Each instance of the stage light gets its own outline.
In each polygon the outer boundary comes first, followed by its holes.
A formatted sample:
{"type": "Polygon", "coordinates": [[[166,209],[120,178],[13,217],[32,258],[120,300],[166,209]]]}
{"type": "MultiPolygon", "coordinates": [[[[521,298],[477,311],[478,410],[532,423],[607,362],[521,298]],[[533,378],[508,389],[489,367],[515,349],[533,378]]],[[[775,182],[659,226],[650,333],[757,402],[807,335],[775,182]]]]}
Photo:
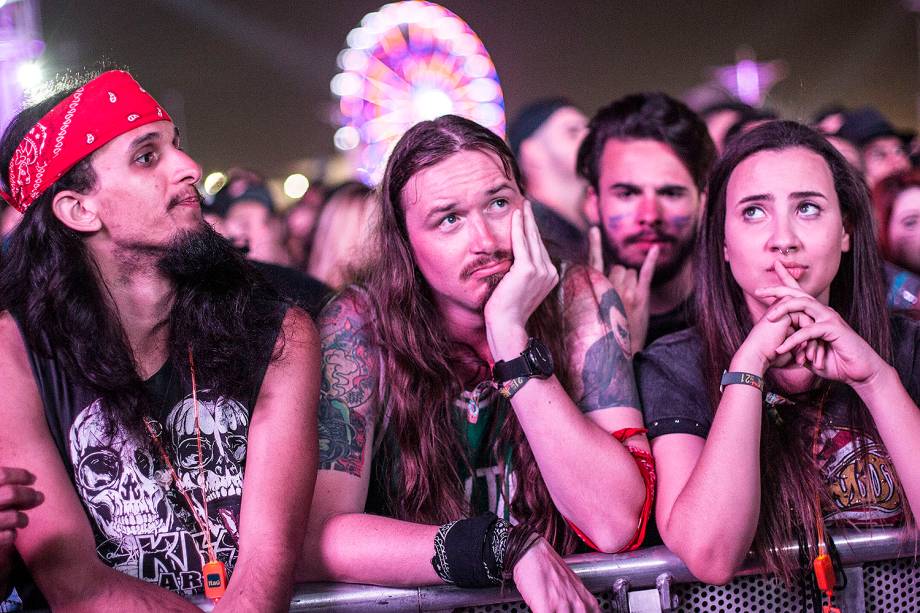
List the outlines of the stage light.
{"type": "Polygon", "coordinates": [[[226,184],[227,176],[221,172],[211,172],[205,179],[203,184],[205,192],[209,195],[212,195],[216,193],[226,184]]]}
{"type": "Polygon", "coordinates": [[[283,190],[286,196],[292,199],[299,199],[306,193],[309,188],[309,180],[303,174],[295,173],[286,178],[283,185],[283,190]]]}
{"type": "Polygon", "coordinates": [[[30,89],[38,85],[44,81],[44,74],[41,66],[38,62],[32,61],[26,61],[19,65],[17,72],[17,79],[20,85],[24,89],[30,89]]]}

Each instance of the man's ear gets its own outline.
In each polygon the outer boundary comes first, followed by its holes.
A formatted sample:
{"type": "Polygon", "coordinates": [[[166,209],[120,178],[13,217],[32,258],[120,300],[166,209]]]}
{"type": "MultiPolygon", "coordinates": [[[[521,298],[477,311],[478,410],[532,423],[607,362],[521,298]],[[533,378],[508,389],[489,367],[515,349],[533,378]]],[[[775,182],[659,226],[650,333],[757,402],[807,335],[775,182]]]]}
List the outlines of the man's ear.
{"type": "Polygon", "coordinates": [[[98,231],[102,226],[98,216],[95,204],[89,202],[86,195],[70,190],[64,190],[55,195],[52,204],[54,214],[64,225],[76,231],[83,232],[91,232],[98,231]]]}
{"type": "Polygon", "coordinates": [[[600,225],[600,218],[598,198],[597,193],[593,186],[589,185],[586,191],[583,207],[585,216],[589,222],[590,225],[600,225]]]}

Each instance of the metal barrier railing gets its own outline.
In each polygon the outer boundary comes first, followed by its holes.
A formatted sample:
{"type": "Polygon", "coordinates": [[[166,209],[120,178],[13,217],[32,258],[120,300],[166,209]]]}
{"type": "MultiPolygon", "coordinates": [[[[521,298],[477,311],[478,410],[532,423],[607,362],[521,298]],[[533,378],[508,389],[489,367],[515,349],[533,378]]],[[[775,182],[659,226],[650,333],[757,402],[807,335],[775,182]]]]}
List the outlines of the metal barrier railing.
{"type": "MultiPolygon", "coordinates": [[[[571,556],[566,560],[592,593],[606,593],[612,610],[632,613],[679,610],[681,606],[676,595],[685,584],[699,584],[679,558],[664,546],[658,546],[621,554],[585,554],[571,556]]],[[[525,610],[520,605],[516,607],[501,604],[521,602],[520,594],[512,588],[463,589],[444,585],[406,589],[341,583],[309,583],[296,586],[290,611],[377,611],[400,612],[439,611],[486,606],[486,610],[525,610]]],[[[835,531],[834,537],[843,567],[859,567],[868,563],[906,558],[915,558],[907,564],[920,572],[916,559],[918,543],[916,537],[895,529],[835,531]]],[[[860,590],[852,589],[844,611],[865,611],[865,597],[861,587],[862,571],[854,578],[860,582],[860,590]],[[851,595],[857,591],[862,595],[855,598],[851,595]]],[[[763,574],[763,568],[753,556],[749,555],[737,577],[763,574]]],[[[755,610],[743,604],[738,608],[720,606],[712,610],[755,610]]],[[[916,599],[909,593],[906,599],[920,601],[920,587],[916,599]]],[[[777,607],[766,606],[765,610],[785,610],[777,607]]],[[[685,610],[711,610],[695,606],[685,610]]],[[[208,608],[201,600],[198,605],[208,608]]]]}

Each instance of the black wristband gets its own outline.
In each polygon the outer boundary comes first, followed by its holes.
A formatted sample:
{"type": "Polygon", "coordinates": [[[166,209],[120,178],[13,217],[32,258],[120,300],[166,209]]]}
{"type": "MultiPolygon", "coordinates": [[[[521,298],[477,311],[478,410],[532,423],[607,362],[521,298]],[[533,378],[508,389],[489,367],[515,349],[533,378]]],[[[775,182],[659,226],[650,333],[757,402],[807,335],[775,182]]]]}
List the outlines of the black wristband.
{"type": "Polygon", "coordinates": [[[510,525],[490,512],[479,516],[446,524],[439,529],[434,541],[435,554],[431,561],[434,569],[440,578],[446,582],[462,587],[485,587],[501,584],[504,558],[510,525]]]}

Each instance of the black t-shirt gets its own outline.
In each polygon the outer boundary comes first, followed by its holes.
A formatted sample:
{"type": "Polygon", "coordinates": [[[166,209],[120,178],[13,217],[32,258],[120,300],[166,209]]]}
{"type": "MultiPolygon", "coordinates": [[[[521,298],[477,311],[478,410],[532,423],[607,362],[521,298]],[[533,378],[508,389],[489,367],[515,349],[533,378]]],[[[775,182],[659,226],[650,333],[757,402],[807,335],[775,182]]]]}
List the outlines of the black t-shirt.
{"type": "Polygon", "coordinates": [[[249,261],[264,278],[267,283],[282,297],[303,309],[315,320],[333,291],[320,281],[295,269],[286,266],[251,260],[249,261]]]}
{"type": "MultiPolygon", "coordinates": [[[[712,422],[712,410],[709,403],[708,386],[703,379],[702,356],[702,341],[695,327],[664,337],[639,354],[635,361],[635,372],[649,438],[678,433],[690,434],[706,438],[712,422]]],[[[850,495],[853,488],[858,489],[868,483],[874,483],[878,493],[892,492],[890,461],[877,441],[849,426],[845,419],[847,405],[859,399],[847,386],[834,386],[826,400],[819,455],[826,481],[838,508],[828,513],[829,520],[870,520],[880,523],[898,524],[901,516],[900,501],[890,497],[881,496],[882,502],[871,509],[858,503],[857,496],[850,495]],[[857,468],[853,452],[860,441],[869,448],[869,472],[857,468]]],[[[894,354],[892,363],[906,389],[915,402],[920,402],[920,323],[903,317],[891,317],[894,354]]]]}
{"type": "MultiPolygon", "coordinates": [[[[93,529],[99,558],[109,567],[184,595],[202,593],[201,565],[205,538],[176,485],[158,447],[150,440],[139,441],[120,430],[107,437],[100,399],[69,376],[57,359],[44,357],[32,351],[27,342],[28,357],[42,398],[48,427],[93,529]]],[[[238,529],[249,425],[258,394],[275,342],[276,332],[252,350],[253,385],[246,398],[228,398],[198,389],[199,416],[211,538],[217,557],[226,564],[228,575],[232,573],[238,552],[238,529]]],[[[183,385],[177,369],[190,366],[167,361],[145,384],[152,400],[149,415],[163,447],[185,490],[194,500],[199,517],[204,517],[199,488],[194,406],[190,387],[183,385]]],[[[16,585],[27,606],[41,605],[41,597],[28,579],[16,585]]],[[[265,303],[277,317],[278,331],[286,309],[281,303],[265,303]]]]}
{"type": "Polygon", "coordinates": [[[693,315],[693,297],[691,294],[686,300],[670,311],[666,313],[650,315],[645,346],[647,347],[660,338],[686,329],[692,325],[694,320],[693,315]]]}
{"type": "Polygon", "coordinates": [[[535,220],[548,252],[554,258],[576,263],[583,263],[587,261],[588,249],[588,241],[584,232],[546,205],[531,199],[535,220]]]}

